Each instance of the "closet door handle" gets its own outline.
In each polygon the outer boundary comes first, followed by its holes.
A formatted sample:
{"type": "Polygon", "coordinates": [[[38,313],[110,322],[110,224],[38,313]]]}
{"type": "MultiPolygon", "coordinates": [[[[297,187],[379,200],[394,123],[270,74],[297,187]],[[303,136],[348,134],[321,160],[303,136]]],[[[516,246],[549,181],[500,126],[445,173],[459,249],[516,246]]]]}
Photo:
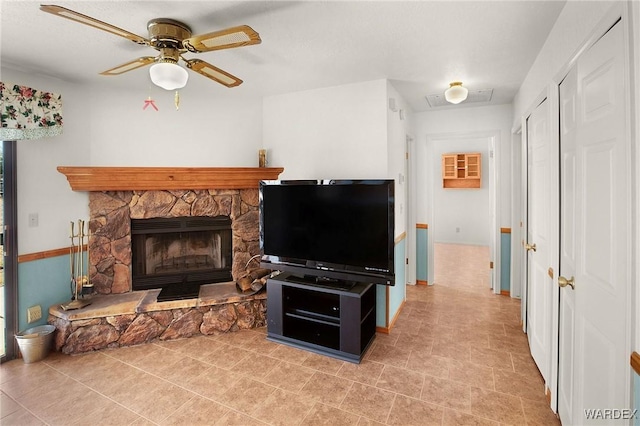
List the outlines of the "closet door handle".
{"type": "Polygon", "coordinates": [[[558,276],[558,285],[562,288],[569,286],[571,287],[571,289],[575,290],[575,280],[573,276],[569,279],[566,278],[562,276],[558,276]]]}
{"type": "Polygon", "coordinates": [[[537,248],[535,243],[533,244],[528,244],[528,242],[525,246],[525,247],[527,251],[531,251],[536,252],[537,248]]]}

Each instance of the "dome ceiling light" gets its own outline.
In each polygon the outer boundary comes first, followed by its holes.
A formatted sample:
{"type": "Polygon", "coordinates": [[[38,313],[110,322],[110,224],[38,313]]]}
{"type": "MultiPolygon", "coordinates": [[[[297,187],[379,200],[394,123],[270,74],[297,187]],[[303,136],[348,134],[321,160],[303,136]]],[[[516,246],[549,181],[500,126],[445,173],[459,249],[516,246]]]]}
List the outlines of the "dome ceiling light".
{"type": "Polygon", "coordinates": [[[456,81],[450,83],[450,87],[446,90],[444,94],[446,100],[450,103],[454,104],[458,104],[462,102],[467,99],[468,93],[468,89],[462,86],[462,82],[456,81]]]}
{"type": "Polygon", "coordinates": [[[186,84],[189,76],[186,70],[178,64],[176,60],[168,57],[167,57],[161,59],[150,67],[149,71],[152,82],[156,85],[166,90],[174,90],[183,88],[186,84]]]}

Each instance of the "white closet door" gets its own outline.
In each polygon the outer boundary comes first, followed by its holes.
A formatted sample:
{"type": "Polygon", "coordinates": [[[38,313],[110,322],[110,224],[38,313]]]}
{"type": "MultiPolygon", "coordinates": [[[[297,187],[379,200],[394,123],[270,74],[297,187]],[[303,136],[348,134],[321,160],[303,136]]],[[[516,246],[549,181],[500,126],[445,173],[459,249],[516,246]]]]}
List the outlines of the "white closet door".
{"type": "MultiPolygon", "coordinates": [[[[630,146],[626,128],[627,107],[625,99],[626,84],[623,27],[619,22],[581,56],[561,85],[560,99],[561,113],[561,255],[559,285],[565,279],[575,286],[567,285],[560,290],[560,309],[559,412],[563,424],[588,424],[585,409],[629,408],[629,355],[628,338],[629,316],[628,301],[631,278],[631,190],[630,146]]],[[[600,419],[593,422],[611,424],[613,419],[600,419]]]]}
{"type": "Polygon", "coordinates": [[[527,333],[532,356],[545,380],[548,382],[550,371],[552,285],[554,284],[548,274],[548,268],[552,264],[549,257],[551,239],[549,218],[551,201],[550,174],[550,159],[549,102],[545,99],[527,119],[528,181],[527,243],[528,247],[527,264],[527,304],[527,333]]]}

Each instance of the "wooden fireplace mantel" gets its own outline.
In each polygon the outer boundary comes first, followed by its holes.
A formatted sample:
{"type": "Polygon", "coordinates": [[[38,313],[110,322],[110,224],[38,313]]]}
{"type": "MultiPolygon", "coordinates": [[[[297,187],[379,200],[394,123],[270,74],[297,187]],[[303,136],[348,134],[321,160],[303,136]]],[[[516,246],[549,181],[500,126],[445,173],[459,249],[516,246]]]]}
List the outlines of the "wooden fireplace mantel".
{"type": "Polygon", "coordinates": [[[260,180],[276,180],[285,168],[277,167],[243,167],[221,168],[188,167],[84,167],[58,166],[57,170],[66,176],[72,190],[77,191],[112,191],[135,190],[170,190],[193,189],[239,189],[258,188],[260,180]]]}

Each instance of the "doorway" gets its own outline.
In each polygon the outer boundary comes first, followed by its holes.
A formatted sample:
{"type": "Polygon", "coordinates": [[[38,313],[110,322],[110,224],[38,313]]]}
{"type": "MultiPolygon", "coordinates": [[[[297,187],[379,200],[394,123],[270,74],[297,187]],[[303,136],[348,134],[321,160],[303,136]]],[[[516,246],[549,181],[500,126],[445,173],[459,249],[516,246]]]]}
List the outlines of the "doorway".
{"type": "Polygon", "coordinates": [[[1,146],[0,169],[0,203],[2,203],[0,211],[0,241],[2,250],[0,276],[0,332],[2,338],[0,342],[0,361],[4,362],[15,358],[17,349],[14,340],[14,336],[17,331],[17,243],[17,236],[16,232],[17,216],[16,155],[16,141],[2,141],[1,146]]]}
{"type": "MultiPolygon", "coordinates": [[[[496,132],[471,132],[427,136],[427,163],[438,167],[430,167],[428,188],[430,189],[429,206],[434,206],[428,210],[430,236],[428,240],[428,281],[433,283],[446,278],[439,274],[436,256],[440,259],[447,257],[447,253],[457,252],[462,254],[469,253],[463,246],[476,247],[481,252],[486,251],[484,269],[487,273],[488,278],[484,280],[484,292],[500,293],[498,268],[491,268],[498,260],[495,255],[498,251],[497,234],[495,225],[498,221],[495,168],[496,160],[496,145],[500,135],[496,132]],[[442,155],[452,153],[480,153],[481,163],[481,179],[480,188],[444,188],[442,168],[439,166],[442,155]]],[[[473,258],[477,260],[478,254],[474,254],[473,258]]]]}

